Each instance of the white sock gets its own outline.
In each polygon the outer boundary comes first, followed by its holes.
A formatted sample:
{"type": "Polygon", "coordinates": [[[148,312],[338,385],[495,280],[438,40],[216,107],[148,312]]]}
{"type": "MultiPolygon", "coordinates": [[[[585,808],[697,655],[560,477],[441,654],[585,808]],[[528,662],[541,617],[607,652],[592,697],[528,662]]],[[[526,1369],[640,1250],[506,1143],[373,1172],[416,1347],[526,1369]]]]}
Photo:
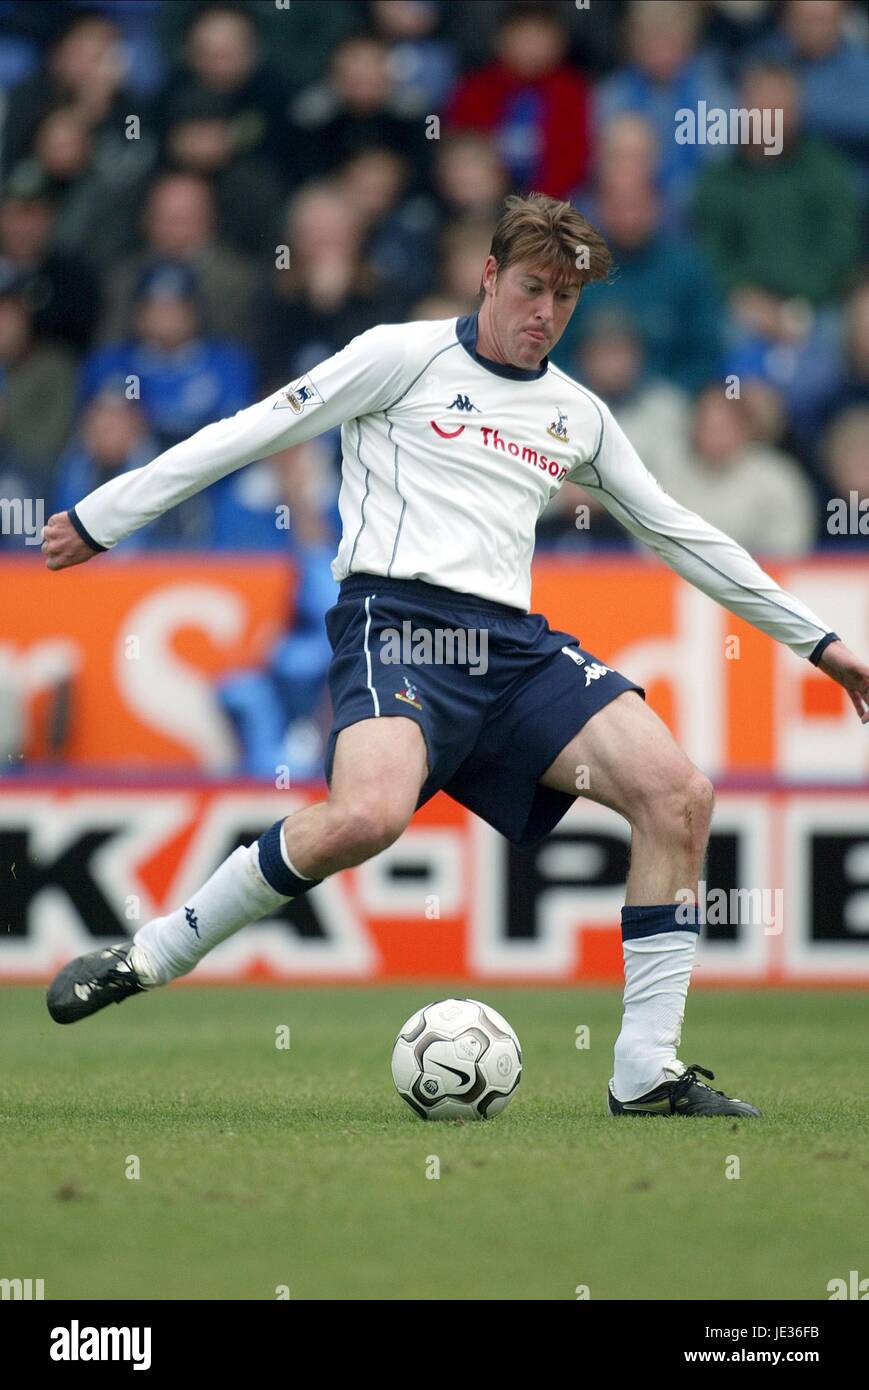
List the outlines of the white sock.
{"type": "MultiPolygon", "coordinates": [[[[130,961],[146,986],[159,985],[190,972],[204,955],[239,929],[277,909],[291,899],[278,893],[263,877],[259,864],[258,844],[237,848],[217,869],[204,885],[180,908],[166,916],[153,919],[136,931],[130,961]]],[[[286,856],[281,833],[280,840],[282,853],[286,856]]]]}
{"type": "Polygon", "coordinates": [[[698,940],[697,931],[668,930],[661,933],[623,942],[625,978],[624,1009],[621,1031],[615,1046],[615,1066],[611,1085],[614,1096],[621,1101],[634,1100],[660,1084],[680,1074],[684,1068],[677,1058],[688,988],[698,940]]]}

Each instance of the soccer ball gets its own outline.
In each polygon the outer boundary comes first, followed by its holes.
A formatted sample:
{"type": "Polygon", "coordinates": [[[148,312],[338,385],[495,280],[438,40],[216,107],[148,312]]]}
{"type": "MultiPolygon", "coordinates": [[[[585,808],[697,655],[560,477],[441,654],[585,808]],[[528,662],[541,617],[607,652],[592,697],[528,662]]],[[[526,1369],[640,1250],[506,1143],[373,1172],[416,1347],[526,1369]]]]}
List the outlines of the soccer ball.
{"type": "Polygon", "coordinates": [[[414,1112],[422,1119],[486,1119],[503,1110],[519,1083],[523,1064],[518,1037],[504,1018],[492,1008],[473,999],[447,999],[426,1005],[409,1019],[397,1036],[392,1055],[392,1072],[397,1091],[414,1112]]]}

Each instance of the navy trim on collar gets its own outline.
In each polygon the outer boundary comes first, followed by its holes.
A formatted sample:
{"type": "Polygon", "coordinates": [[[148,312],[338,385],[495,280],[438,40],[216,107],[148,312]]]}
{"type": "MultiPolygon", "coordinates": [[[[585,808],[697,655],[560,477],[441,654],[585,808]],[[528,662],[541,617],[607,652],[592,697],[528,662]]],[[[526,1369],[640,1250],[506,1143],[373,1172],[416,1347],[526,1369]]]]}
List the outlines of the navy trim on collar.
{"type": "Polygon", "coordinates": [[[495,362],[479,354],[476,349],[478,326],[478,312],[458,318],[456,325],[456,335],[459,342],[466,351],[480,366],[496,375],[513,380],[536,380],[547,373],[549,360],[548,356],[544,357],[539,367],[533,371],[495,362]]]}

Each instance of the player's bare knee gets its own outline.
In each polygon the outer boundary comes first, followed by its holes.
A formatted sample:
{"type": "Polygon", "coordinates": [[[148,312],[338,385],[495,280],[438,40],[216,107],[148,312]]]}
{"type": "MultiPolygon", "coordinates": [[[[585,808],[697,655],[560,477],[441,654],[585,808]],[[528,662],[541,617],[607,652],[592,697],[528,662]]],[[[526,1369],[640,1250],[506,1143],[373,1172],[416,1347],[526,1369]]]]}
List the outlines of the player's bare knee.
{"type": "Polygon", "coordinates": [[[711,823],[714,794],[712,785],[708,778],[696,768],[692,768],[676,795],[676,813],[678,820],[674,829],[676,841],[683,849],[694,856],[705,849],[711,823]]]}
{"type": "Polygon", "coordinates": [[[388,847],[398,839],[408,823],[412,809],[408,810],[399,802],[385,796],[360,798],[352,803],[344,802],[332,803],[334,830],[334,850],[355,863],[359,863],[388,847]]]}
{"type": "Polygon", "coordinates": [[[647,834],[671,847],[693,853],[702,851],[708,838],[714,802],[714,789],[708,777],[687,761],[659,770],[649,786],[637,795],[631,818],[633,824],[647,834]]]}
{"type": "Polygon", "coordinates": [[[707,844],[711,823],[714,804],[714,789],[711,782],[707,776],[695,768],[685,788],[683,813],[688,850],[693,854],[702,854],[707,844]]]}

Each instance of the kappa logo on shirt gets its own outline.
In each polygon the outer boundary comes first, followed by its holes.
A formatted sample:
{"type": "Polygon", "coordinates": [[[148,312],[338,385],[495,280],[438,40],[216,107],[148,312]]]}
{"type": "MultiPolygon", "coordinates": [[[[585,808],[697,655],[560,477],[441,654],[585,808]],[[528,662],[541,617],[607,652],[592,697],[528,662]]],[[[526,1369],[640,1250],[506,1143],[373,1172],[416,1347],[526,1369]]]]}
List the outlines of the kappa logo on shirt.
{"type": "Polygon", "coordinates": [[[313,407],[323,403],[323,398],[307,374],[300,378],[282,391],[272,409],[290,409],[296,414],[302,414],[307,407],[313,407]]]}
{"type": "MultiPolygon", "coordinates": [[[[458,393],[446,409],[467,412],[481,413],[478,407],[471,401],[469,396],[458,393]]],[[[466,428],[463,424],[452,430],[442,428],[433,419],[430,423],[434,431],[441,437],[447,439],[453,439],[459,437],[466,428]]]]}

